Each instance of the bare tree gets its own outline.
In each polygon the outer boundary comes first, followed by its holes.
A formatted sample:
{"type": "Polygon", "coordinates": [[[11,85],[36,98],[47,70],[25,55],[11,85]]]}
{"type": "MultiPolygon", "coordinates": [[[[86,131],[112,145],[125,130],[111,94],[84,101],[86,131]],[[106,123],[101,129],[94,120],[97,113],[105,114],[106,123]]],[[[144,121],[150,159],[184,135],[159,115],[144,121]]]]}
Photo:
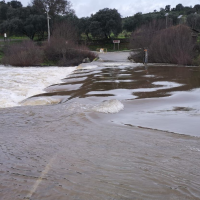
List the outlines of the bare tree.
{"type": "Polygon", "coordinates": [[[53,27],[52,36],[52,37],[57,38],[61,38],[65,40],[67,42],[72,42],[72,41],[74,42],[78,40],[78,31],[76,27],[71,24],[72,23],[67,20],[64,21],[56,23],[53,27]]]}
{"type": "Polygon", "coordinates": [[[152,43],[149,49],[149,58],[151,62],[164,63],[170,63],[181,64],[185,65],[188,64],[192,64],[192,60],[194,57],[194,50],[195,42],[193,41],[191,33],[190,28],[184,25],[179,25],[177,26],[171,27],[167,29],[162,30],[153,38],[152,43]]]}
{"type": "Polygon", "coordinates": [[[156,19],[154,20],[148,24],[146,24],[137,29],[132,33],[130,42],[130,46],[132,49],[139,48],[149,47],[151,43],[153,38],[158,32],[159,31],[165,28],[165,21],[161,19],[157,20],[156,19]]]}

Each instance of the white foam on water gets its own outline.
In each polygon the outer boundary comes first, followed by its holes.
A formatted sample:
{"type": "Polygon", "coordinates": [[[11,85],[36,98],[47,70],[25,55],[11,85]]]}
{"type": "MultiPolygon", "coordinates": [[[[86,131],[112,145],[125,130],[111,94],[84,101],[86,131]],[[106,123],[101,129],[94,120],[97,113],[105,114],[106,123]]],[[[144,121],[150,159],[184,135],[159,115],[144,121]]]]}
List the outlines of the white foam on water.
{"type": "Polygon", "coordinates": [[[183,84],[176,83],[176,82],[162,81],[157,81],[152,83],[155,85],[160,85],[164,86],[168,88],[171,88],[183,86],[183,84]]]}
{"type": "Polygon", "coordinates": [[[98,65],[96,65],[88,63],[83,63],[85,64],[81,64],[76,68],[79,69],[93,69],[98,67],[98,65]]]}
{"type": "Polygon", "coordinates": [[[189,147],[189,148],[191,151],[200,152],[200,149],[198,148],[193,147],[189,147]]]}
{"type": "Polygon", "coordinates": [[[142,77],[151,78],[155,77],[155,75],[145,75],[142,77]]]}
{"type": "Polygon", "coordinates": [[[120,68],[123,68],[127,66],[132,67],[145,66],[141,63],[133,63],[125,61],[123,62],[105,62],[93,61],[91,64],[99,66],[112,67],[116,67],[116,66],[120,68]]]}
{"type": "Polygon", "coordinates": [[[112,66],[120,66],[118,67],[122,66],[120,67],[129,66],[136,67],[141,66],[145,66],[143,64],[139,63],[124,62],[104,62],[106,63],[102,63],[102,65],[111,67],[112,66]]]}
{"type": "Polygon", "coordinates": [[[100,81],[95,81],[98,82],[105,82],[109,83],[107,82],[112,83],[124,83],[129,82],[127,83],[131,82],[135,82],[135,80],[102,80],[100,81]]]}
{"type": "Polygon", "coordinates": [[[105,101],[94,107],[93,108],[94,111],[105,113],[117,113],[122,110],[124,109],[124,105],[118,100],[114,99],[113,100],[109,100],[105,101]]]}
{"type": "Polygon", "coordinates": [[[76,68],[77,67],[9,67],[1,65],[0,66],[0,108],[19,106],[19,102],[20,102],[27,98],[37,94],[44,93],[43,89],[50,85],[55,84],[62,82],[61,80],[73,72],[76,68]]]}
{"type": "Polygon", "coordinates": [[[56,98],[52,97],[32,97],[34,98],[27,99],[21,102],[20,101],[20,105],[26,106],[30,106],[43,105],[48,105],[57,104],[61,102],[61,99],[56,98]]]}

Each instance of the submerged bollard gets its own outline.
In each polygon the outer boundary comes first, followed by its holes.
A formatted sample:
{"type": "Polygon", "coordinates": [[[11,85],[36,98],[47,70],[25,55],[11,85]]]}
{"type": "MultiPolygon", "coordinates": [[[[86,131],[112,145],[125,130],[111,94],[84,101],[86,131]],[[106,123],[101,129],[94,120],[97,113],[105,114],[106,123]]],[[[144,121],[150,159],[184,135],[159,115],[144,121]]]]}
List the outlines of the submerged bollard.
{"type": "Polygon", "coordinates": [[[8,34],[4,33],[4,43],[7,39],[7,35],[8,34]]]}
{"type": "Polygon", "coordinates": [[[146,74],[148,74],[148,65],[147,67],[148,61],[148,48],[144,48],[144,62],[146,74]]]}
{"type": "Polygon", "coordinates": [[[104,53],[104,49],[102,48],[100,48],[100,53],[104,53]]]}
{"type": "Polygon", "coordinates": [[[147,64],[148,62],[148,49],[146,47],[144,50],[144,64],[147,64]]]}

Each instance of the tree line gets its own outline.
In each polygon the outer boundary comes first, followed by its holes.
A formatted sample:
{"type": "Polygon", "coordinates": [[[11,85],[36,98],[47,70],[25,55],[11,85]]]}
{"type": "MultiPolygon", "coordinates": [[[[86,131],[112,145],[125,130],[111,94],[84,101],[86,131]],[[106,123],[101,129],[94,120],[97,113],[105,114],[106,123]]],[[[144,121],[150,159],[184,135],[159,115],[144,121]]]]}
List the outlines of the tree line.
{"type": "Polygon", "coordinates": [[[189,7],[179,4],[173,9],[170,5],[166,5],[165,8],[160,8],[160,11],[155,10],[151,13],[143,14],[139,12],[133,16],[122,18],[119,12],[115,9],[104,8],[89,17],[78,18],[72,8],[71,2],[67,0],[33,0],[28,6],[24,7],[19,1],[13,0],[6,3],[5,0],[0,1],[0,33],[2,34],[6,32],[9,36],[16,35],[14,36],[25,35],[31,39],[44,40],[47,34],[47,10],[50,17],[50,22],[51,32],[56,24],[65,21],[69,21],[76,29],[79,35],[84,34],[88,40],[92,38],[104,39],[108,39],[114,36],[116,36],[123,31],[126,32],[133,32],[138,28],[155,20],[166,19],[166,13],[168,13],[168,23],[171,25],[176,25],[182,22],[187,23],[187,25],[194,29],[200,30],[200,4],[198,4],[193,7],[189,7]],[[181,14],[182,18],[178,18],[181,14]]]}
{"type": "Polygon", "coordinates": [[[186,24],[192,28],[200,30],[200,4],[198,4],[193,7],[183,6],[182,4],[178,4],[175,8],[171,8],[171,6],[166,4],[165,8],[160,8],[160,11],[155,10],[152,12],[146,14],[142,14],[141,12],[136,13],[135,15],[130,17],[126,17],[123,21],[123,30],[127,31],[132,32],[138,28],[145,24],[148,24],[153,21],[158,20],[166,20],[166,13],[168,13],[168,23],[171,25],[177,25],[181,23],[185,23],[186,24]]]}

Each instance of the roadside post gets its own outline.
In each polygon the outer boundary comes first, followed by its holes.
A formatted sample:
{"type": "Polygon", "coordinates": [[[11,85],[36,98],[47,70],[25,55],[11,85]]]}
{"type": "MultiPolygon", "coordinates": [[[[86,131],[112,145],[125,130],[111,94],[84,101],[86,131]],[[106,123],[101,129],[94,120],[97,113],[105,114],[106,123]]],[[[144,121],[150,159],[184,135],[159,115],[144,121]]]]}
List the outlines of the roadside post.
{"type": "Polygon", "coordinates": [[[5,33],[4,33],[4,40],[5,42],[7,38],[7,34],[5,33]]]}
{"type": "Polygon", "coordinates": [[[115,49],[115,44],[118,44],[118,51],[119,49],[120,40],[113,40],[114,46],[114,51],[115,49]]]}
{"type": "Polygon", "coordinates": [[[100,50],[100,53],[104,53],[104,49],[102,47],[100,50]]]}
{"type": "Polygon", "coordinates": [[[144,48],[144,64],[147,64],[148,62],[148,48],[144,48]]]}
{"type": "Polygon", "coordinates": [[[146,73],[148,73],[148,65],[147,67],[148,61],[148,48],[144,48],[144,62],[146,73]]]}

